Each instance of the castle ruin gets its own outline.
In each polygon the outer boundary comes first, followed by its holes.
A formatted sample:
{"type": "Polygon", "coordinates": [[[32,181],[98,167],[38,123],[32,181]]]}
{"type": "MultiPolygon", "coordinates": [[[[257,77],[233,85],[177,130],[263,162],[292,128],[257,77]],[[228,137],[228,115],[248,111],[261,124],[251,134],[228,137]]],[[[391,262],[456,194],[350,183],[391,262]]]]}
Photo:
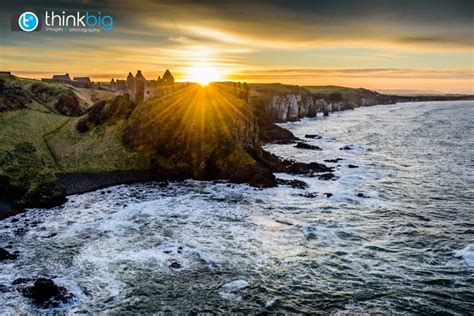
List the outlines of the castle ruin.
{"type": "Polygon", "coordinates": [[[170,71],[166,70],[162,78],[160,75],[157,80],[152,80],[148,81],[143,75],[139,69],[134,77],[130,71],[126,80],[126,91],[129,95],[131,100],[137,103],[143,102],[153,97],[165,95],[168,92],[173,88],[175,83],[174,78],[170,71]]]}

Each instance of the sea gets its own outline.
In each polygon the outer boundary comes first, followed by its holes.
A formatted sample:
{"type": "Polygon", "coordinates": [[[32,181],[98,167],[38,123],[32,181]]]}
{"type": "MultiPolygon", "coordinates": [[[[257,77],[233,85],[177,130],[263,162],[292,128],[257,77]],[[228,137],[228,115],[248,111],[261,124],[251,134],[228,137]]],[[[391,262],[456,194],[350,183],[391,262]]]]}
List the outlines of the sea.
{"type": "Polygon", "coordinates": [[[163,187],[156,183],[121,185],[70,197],[64,205],[50,209],[35,209],[0,222],[0,246],[19,253],[18,259],[0,262],[0,314],[45,313],[98,313],[123,314],[230,313],[251,314],[270,313],[345,314],[372,313],[395,314],[474,314],[474,101],[448,101],[378,105],[280,124],[308,143],[321,147],[321,151],[302,149],[289,145],[266,145],[265,149],[285,158],[306,162],[322,162],[335,168],[336,179],[326,181],[313,177],[276,174],[278,178],[303,180],[310,186],[304,190],[286,186],[264,189],[221,182],[183,181],[163,187]],[[42,309],[23,296],[12,282],[18,278],[34,278],[48,276],[75,296],[72,300],[55,308],[42,309]],[[304,138],[308,134],[321,136],[314,138],[304,138]]]}

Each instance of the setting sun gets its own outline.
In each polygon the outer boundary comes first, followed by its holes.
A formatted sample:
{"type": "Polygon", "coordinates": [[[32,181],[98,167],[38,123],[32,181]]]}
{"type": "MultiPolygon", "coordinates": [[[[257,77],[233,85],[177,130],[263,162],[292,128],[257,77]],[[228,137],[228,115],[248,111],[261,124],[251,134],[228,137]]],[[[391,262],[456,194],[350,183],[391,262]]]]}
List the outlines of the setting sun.
{"type": "Polygon", "coordinates": [[[195,66],[188,69],[187,72],[187,76],[188,80],[192,82],[196,82],[203,86],[204,86],[210,83],[210,82],[217,81],[221,79],[221,75],[220,71],[216,68],[212,66],[202,65],[198,65],[200,66],[195,66]]]}

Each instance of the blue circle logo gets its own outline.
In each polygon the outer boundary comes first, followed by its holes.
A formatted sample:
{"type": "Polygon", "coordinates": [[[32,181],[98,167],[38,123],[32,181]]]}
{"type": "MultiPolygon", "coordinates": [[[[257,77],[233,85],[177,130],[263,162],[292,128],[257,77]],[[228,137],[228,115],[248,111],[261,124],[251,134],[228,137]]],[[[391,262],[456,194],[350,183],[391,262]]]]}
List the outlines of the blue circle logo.
{"type": "Polygon", "coordinates": [[[31,32],[35,30],[38,26],[39,24],[39,20],[35,13],[29,12],[25,12],[20,15],[18,22],[20,29],[26,32],[31,32]]]}

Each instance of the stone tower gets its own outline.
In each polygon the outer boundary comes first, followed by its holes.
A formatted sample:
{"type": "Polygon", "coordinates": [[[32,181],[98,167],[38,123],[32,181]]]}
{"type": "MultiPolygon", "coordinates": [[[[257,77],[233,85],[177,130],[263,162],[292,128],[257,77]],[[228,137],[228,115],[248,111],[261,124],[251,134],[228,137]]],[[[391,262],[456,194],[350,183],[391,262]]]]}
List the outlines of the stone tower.
{"type": "Polygon", "coordinates": [[[136,103],[140,103],[144,101],[145,91],[146,84],[146,80],[144,76],[142,74],[140,70],[138,70],[136,75],[135,76],[135,101],[136,103]]]}
{"type": "Polygon", "coordinates": [[[166,85],[174,85],[174,78],[170,71],[167,69],[164,74],[163,77],[163,84],[166,85]]]}
{"type": "Polygon", "coordinates": [[[134,101],[135,101],[135,90],[136,86],[135,83],[135,79],[131,72],[129,72],[129,73],[126,80],[127,92],[129,95],[131,100],[134,101]]]}

